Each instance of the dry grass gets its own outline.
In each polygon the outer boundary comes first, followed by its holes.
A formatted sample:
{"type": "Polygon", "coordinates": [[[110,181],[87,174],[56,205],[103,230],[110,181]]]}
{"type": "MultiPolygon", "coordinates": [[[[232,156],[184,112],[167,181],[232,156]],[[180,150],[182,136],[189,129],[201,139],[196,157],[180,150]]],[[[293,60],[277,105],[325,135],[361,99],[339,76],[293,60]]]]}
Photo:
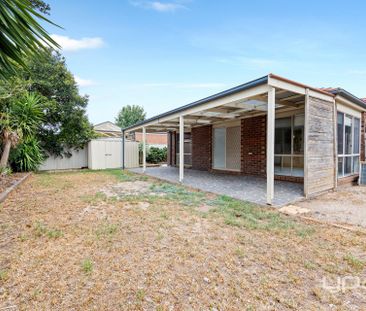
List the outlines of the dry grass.
{"type": "Polygon", "coordinates": [[[269,210],[221,196],[214,196],[139,176],[111,170],[102,172],[80,172],[34,175],[9,197],[0,211],[0,309],[10,306],[23,310],[187,310],[288,310],[333,310],[361,309],[366,303],[364,288],[334,294],[322,288],[322,278],[327,276],[329,284],[339,276],[358,276],[365,279],[366,243],[364,236],[334,228],[300,222],[269,210]],[[135,182],[144,184],[145,192],[136,194],[136,188],[129,191],[135,182]]]}

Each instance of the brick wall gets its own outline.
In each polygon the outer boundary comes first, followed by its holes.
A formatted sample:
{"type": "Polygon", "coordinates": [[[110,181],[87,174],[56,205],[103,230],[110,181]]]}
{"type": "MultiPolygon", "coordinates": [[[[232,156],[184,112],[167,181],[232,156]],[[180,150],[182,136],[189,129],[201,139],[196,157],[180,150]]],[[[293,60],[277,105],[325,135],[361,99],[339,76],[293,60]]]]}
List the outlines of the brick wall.
{"type": "Polygon", "coordinates": [[[266,176],[266,116],[259,116],[257,117],[249,118],[241,120],[241,167],[243,175],[249,175],[266,176]]]}
{"type": "Polygon", "coordinates": [[[172,165],[172,133],[169,131],[167,134],[167,165],[172,165]]]}
{"type": "Polygon", "coordinates": [[[366,129],[366,112],[362,112],[361,125],[361,156],[360,160],[362,161],[366,161],[365,149],[366,129]]]}
{"type": "Polygon", "coordinates": [[[192,137],[191,135],[192,143],[192,168],[198,170],[210,170],[212,165],[212,127],[211,125],[205,126],[194,128],[192,128],[192,137]]]}

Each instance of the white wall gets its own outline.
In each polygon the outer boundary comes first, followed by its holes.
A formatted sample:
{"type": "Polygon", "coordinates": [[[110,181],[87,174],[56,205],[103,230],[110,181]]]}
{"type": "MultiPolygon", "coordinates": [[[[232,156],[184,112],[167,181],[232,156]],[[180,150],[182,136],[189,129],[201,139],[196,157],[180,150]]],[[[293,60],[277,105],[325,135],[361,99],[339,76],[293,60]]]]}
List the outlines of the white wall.
{"type": "MultiPolygon", "coordinates": [[[[87,168],[94,169],[122,168],[122,138],[101,138],[99,139],[95,139],[89,142],[86,148],[79,150],[70,150],[72,157],[57,157],[51,156],[46,159],[44,163],[40,166],[39,170],[43,171],[48,170],[61,170],[87,168]]],[[[125,167],[128,168],[139,167],[139,155],[138,144],[137,142],[125,141],[125,167]]]]}
{"type": "Polygon", "coordinates": [[[56,157],[52,155],[48,157],[40,167],[39,169],[40,171],[49,170],[59,170],[74,169],[78,169],[89,166],[88,165],[88,155],[87,148],[83,148],[85,149],[75,150],[70,150],[73,156],[69,157],[64,156],[62,157],[56,157]]]}

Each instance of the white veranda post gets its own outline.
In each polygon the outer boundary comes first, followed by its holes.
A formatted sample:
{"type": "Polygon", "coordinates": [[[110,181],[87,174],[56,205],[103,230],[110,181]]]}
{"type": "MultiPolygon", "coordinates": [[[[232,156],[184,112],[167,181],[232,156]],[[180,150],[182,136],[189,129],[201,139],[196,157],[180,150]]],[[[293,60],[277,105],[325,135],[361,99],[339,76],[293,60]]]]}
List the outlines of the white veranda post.
{"type": "Polygon", "coordinates": [[[267,123],[267,163],[266,167],[267,175],[267,204],[271,205],[274,197],[274,156],[275,134],[275,87],[270,87],[268,94],[268,100],[267,123]]]}
{"type": "Polygon", "coordinates": [[[144,126],[142,129],[143,133],[142,137],[143,139],[143,172],[147,171],[146,170],[146,129],[144,126]]]}
{"type": "Polygon", "coordinates": [[[179,118],[179,181],[182,182],[184,177],[184,118],[185,117],[181,116],[179,118]]]}

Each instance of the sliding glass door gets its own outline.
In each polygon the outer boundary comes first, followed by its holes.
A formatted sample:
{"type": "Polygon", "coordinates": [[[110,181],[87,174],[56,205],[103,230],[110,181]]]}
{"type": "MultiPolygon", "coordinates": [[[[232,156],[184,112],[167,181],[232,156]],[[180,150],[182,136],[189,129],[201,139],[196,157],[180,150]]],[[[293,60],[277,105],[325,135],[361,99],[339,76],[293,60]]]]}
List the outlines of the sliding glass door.
{"type": "Polygon", "coordinates": [[[276,119],[275,124],[275,174],[280,175],[300,177],[304,177],[304,115],[296,115],[288,117],[276,119]]]}
{"type": "Polygon", "coordinates": [[[231,127],[222,127],[213,129],[213,169],[222,169],[229,170],[240,171],[241,165],[241,139],[240,126],[235,126],[231,127]]]}

